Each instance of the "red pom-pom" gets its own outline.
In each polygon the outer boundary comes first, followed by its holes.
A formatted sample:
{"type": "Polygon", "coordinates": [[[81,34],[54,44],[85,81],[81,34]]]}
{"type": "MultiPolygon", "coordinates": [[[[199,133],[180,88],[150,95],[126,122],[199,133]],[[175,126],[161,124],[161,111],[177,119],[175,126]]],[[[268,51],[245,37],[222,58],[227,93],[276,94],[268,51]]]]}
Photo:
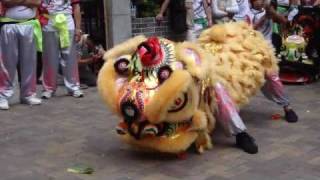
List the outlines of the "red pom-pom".
{"type": "Polygon", "coordinates": [[[163,59],[163,54],[161,48],[160,42],[158,38],[156,37],[152,37],[147,40],[147,41],[142,43],[138,48],[138,52],[143,66],[148,67],[153,67],[161,63],[163,59]]]}

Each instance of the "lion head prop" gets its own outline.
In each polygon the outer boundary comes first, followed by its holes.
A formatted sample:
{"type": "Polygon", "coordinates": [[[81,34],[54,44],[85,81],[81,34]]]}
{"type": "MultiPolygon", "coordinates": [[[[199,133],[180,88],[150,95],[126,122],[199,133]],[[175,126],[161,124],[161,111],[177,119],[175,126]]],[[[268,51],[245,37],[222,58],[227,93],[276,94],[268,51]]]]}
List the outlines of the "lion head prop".
{"type": "Polygon", "coordinates": [[[116,46],[105,54],[106,63],[99,73],[98,86],[101,96],[111,110],[121,118],[116,131],[124,141],[141,149],[172,153],[182,153],[194,143],[200,153],[212,147],[209,134],[214,129],[215,123],[214,115],[217,110],[215,94],[213,88],[214,84],[218,82],[222,83],[238,106],[248,103],[248,98],[257,92],[264,82],[264,72],[277,69],[272,49],[268,43],[264,40],[262,35],[243,23],[229,23],[224,25],[217,25],[203,32],[198,43],[175,43],[166,39],[154,37],[148,38],[141,36],[136,37],[116,46]]]}

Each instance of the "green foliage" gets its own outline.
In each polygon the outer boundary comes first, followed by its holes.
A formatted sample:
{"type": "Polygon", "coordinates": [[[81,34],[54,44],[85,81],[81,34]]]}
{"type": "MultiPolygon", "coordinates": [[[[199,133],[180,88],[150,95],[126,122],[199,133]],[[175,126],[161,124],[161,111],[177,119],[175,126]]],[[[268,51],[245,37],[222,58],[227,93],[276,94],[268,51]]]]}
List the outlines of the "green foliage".
{"type": "Polygon", "coordinates": [[[160,9],[160,4],[161,6],[160,0],[138,0],[136,4],[137,4],[138,8],[138,13],[139,17],[154,17],[159,13],[160,9]]]}

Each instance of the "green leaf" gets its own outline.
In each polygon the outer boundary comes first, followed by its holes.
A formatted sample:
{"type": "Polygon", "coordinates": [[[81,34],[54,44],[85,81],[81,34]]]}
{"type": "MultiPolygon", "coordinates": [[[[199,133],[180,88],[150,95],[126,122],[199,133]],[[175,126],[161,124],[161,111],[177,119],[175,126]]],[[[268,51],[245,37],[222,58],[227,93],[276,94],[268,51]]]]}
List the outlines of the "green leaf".
{"type": "Polygon", "coordinates": [[[88,166],[84,165],[75,165],[75,166],[68,168],[67,171],[68,172],[79,174],[92,174],[94,171],[94,169],[88,166]]]}

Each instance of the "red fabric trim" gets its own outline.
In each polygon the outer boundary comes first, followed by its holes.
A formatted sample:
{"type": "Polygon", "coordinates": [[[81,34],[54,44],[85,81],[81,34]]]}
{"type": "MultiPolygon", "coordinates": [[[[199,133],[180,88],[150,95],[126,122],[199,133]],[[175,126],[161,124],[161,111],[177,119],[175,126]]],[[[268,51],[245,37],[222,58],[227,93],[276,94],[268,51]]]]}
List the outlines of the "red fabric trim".
{"type": "Polygon", "coordinates": [[[74,5],[75,4],[79,4],[80,2],[80,0],[71,0],[71,4],[74,5]]]}

